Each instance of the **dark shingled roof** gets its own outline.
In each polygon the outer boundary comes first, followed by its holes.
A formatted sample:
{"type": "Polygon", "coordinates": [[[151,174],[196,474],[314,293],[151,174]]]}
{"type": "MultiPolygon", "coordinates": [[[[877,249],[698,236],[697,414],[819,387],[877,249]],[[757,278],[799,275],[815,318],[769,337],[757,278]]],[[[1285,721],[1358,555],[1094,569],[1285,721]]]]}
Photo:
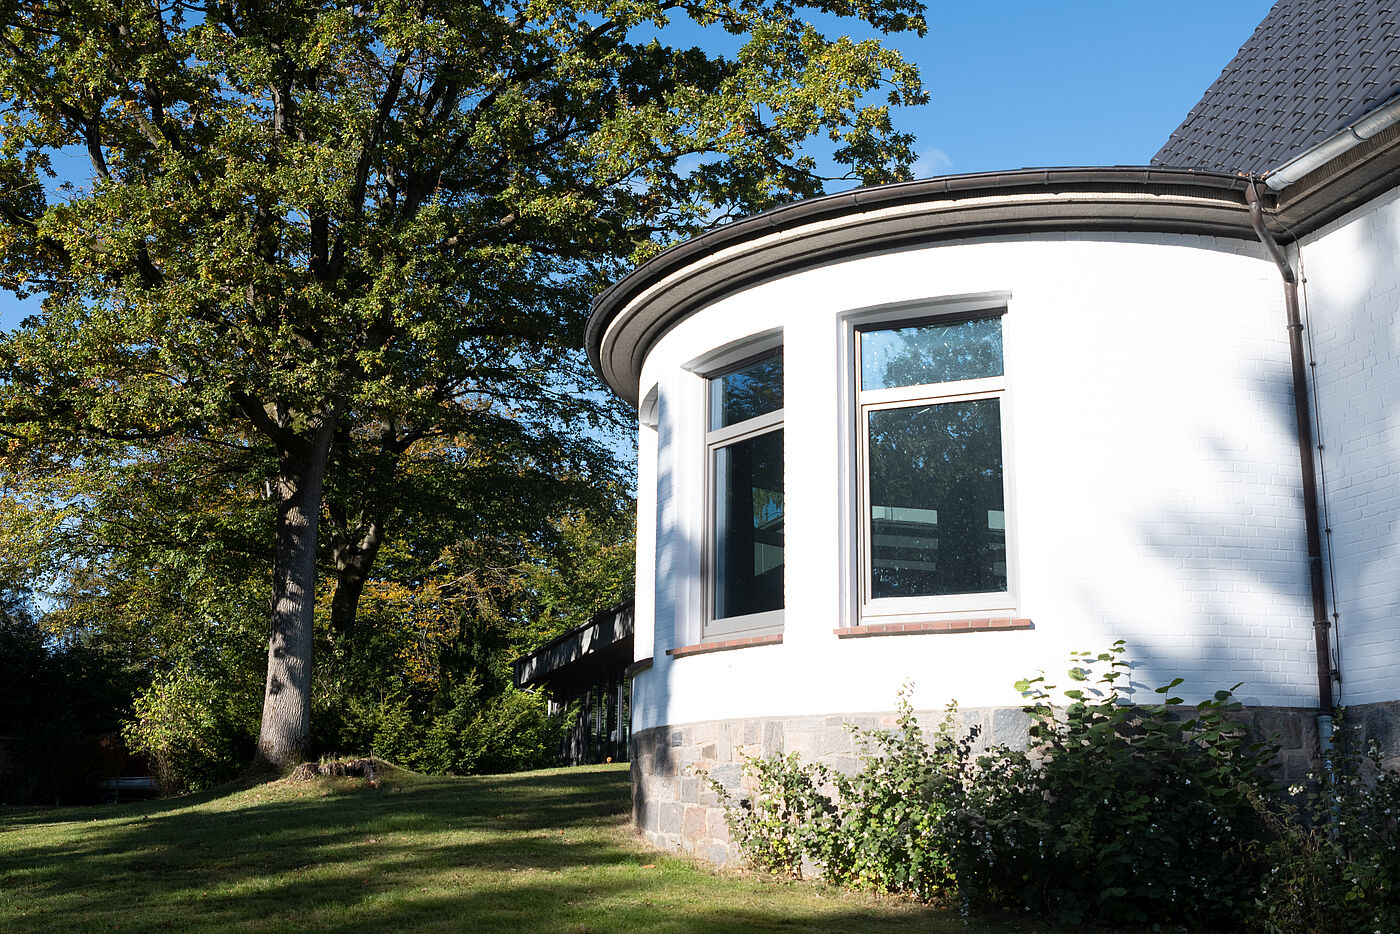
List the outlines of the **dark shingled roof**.
{"type": "Polygon", "coordinates": [[[1275,168],[1323,141],[1400,91],[1400,0],[1280,0],[1151,162],[1155,165],[1206,169],[1230,173],[1259,173],[1275,168]]]}

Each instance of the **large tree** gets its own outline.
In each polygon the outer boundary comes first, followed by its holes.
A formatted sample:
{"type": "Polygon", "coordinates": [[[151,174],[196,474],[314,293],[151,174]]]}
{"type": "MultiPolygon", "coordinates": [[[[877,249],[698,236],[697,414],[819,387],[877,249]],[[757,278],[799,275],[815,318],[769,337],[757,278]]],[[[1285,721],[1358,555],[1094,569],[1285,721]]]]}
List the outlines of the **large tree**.
{"type": "Polygon", "coordinates": [[[878,31],[924,31],[918,0],[615,0],[462,3],[458,0],[204,0],[1,0],[0,285],[43,296],[43,310],[0,345],[0,428],[18,451],[99,440],[121,470],[168,442],[247,449],[266,460],[265,493],[275,507],[267,678],[258,755],[279,767],[297,760],[307,744],[318,532],[323,511],[334,522],[347,585],[353,588],[384,534],[373,490],[326,511],[327,471],[350,451],[361,474],[392,477],[397,458],[431,438],[525,434],[588,416],[593,407],[577,350],[590,293],[665,243],[731,216],[821,191],[824,182],[798,145],[825,130],[846,177],[874,183],[906,176],[911,141],[891,128],[887,105],[922,99],[914,69],[873,41],[829,40],[805,20],[813,14],[859,18],[878,31]],[[731,57],[671,45],[676,20],[734,37],[731,57]],[[87,179],[71,176],[72,157],[85,159],[87,179]],[[52,184],[56,156],[69,182],[52,184]]]}

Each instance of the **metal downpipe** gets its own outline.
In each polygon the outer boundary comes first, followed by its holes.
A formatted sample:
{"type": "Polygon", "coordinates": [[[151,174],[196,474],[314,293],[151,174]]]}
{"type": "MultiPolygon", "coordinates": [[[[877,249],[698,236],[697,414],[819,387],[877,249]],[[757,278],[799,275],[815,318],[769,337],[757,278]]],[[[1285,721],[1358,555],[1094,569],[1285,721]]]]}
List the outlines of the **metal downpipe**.
{"type": "Polygon", "coordinates": [[[1318,501],[1318,496],[1308,383],[1308,371],[1302,336],[1303,327],[1299,307],[1297,277],[1283,250],[1266,227],[1256,178],[1251,180],[1246,190],[1252,225],[1259,240],[1270,254],[1283,277],[1297,431],[1302,479],[1306,539],[1313,619],[1318,689],[1318,708],[1329,715],[1334,710],[1333,673],[1331,662],[1331,624],[1328,618],[1318,501]]]}

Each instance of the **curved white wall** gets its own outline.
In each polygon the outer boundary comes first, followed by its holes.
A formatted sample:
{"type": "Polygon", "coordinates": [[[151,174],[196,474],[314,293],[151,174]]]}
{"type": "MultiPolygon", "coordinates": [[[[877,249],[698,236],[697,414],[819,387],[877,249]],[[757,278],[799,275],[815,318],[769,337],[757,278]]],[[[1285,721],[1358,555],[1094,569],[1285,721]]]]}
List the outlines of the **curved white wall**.
{"type": "Polygon", "coordinates": [[[1013,681],[1039,669],[1061,673],[1069,649],[1101,649],[1123,637],[1139,665],[1133,681],[1149,688],[1181,675],[1188,700],[1243,681],[1238,696],[1252,704],[1312,706],[1316,690],[1287,347],[1278,274],[1257,244],[1195,236],[1071,234],[968,241],[879,254],[813,269],[740,291],[690,316],[655,344],[644,366],[641,392],[658,387],[655,436],[644,439],[639,510],[649,523],[639,539],[638,656],[656,659],[634,682],[633,729],[737,717],[840,714],[891,709],[900,682],[916,682],[915,707],[929,710],[955,697],[964,707],[1019,705],[1013,681]],[[841,314],[881,304],[981,292],[1009,292],[1005,319],[1007,489],[1017,540],[1019,615],[1033,620],[1034,630],[838,639],[832,629],[855,622],[845,611],[851,572],[843,558],[852,426],[844,421],[841,314]],[[785,348],[786,611],[783,644],[671,658],[665,650],[699,640],[704,514],[702,379],[684,367],[699,356],[754,334],[779,327],[785,348]]]}

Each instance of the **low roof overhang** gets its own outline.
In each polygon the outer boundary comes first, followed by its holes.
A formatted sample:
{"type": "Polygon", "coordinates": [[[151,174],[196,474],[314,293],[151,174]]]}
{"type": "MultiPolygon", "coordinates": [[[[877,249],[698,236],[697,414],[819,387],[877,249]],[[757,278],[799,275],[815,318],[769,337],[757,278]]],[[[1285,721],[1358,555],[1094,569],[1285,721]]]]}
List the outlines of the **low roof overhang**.
{"type": "Polygon", "coordinates": [[[596,615],[589,621],[558,636],[540,648],[513,662],[514,683],[519,687],[543,686],[551,690],[557,700],[567,700],[582,693],[602,679],[620,677],[633,660],[634,605],[632,600],[627,600],[596,615]]]}
{"type": "MultiPolygon", "coordinates": [[[[639,402],[641,367],[654,342],[685,317],[726,294],[803,269],[877,251],[950,240],[1044,231],[1134,231],[1195,234],[1255,240],[1245,193],[1249,177],[1182,168],[1118,166],[1114,167],[1032,169],[942,177],[858,189],[800,201],[730,223],[660,253],[596,297],[586,332],[586,348],[596,369],[612,389],[634,406],[639,402]]],[[[1275,192],[1265,189],[1264,204],[1280,242],[1288,243],[1315,230],[1400,182],[1400,124],[1395,124],[1275,192]]]]}
{"type": "Polygon", "coordinates": [[[800,201],[727,224],[662,252],[599,295],[593,303],[585,344],[596,370],[621,397],[636,405],[642,362],[657,339],[683,318],[725,294],[799,270],[874,251],[955,239],[1039,231],[1146,231],[1188,233],[1254,239],[1245,194],[1246,178],[1210,172],[1150,167],[1032,169],[943,177],[857,189],[800,201]]]}

